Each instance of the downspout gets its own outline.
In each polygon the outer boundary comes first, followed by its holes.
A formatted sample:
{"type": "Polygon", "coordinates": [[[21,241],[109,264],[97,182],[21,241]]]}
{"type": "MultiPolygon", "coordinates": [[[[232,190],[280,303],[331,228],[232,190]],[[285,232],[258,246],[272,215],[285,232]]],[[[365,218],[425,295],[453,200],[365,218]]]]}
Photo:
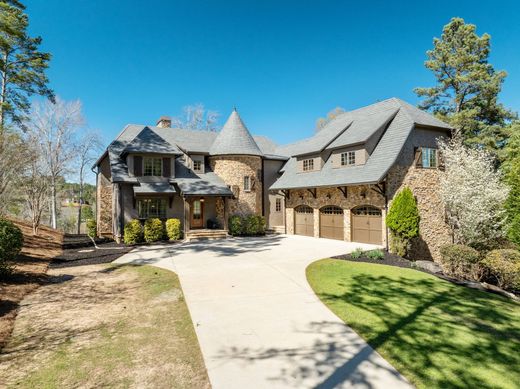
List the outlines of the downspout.
{"type": "Polygon", "coordinates": [[[98,221],[99,215],[99,208],[98,189],[99,184],[98,181],[99,169],[95,170],[93,165],[91,168],[91,171],[95,174],[96,178],[96,212],[95,216],[96,220],[96,235],[98,235],[98,229],[99,225],[98,221]]]}
{"type": "MultiPolygon", "coordinates": [[[[262,164],[261,174],[262,194],[261,198],[262,204],[262,216],[265,217],[265,201],[264,197],[266,192],[265,191],[265,177],[264,173],[265,165],[265,160],[262,156],[261,158],[262,164]]],[[[266,223],[267,225],[267,220],[266,223]]]]}
{"type": "MultiPolygon", "coordinates": [[[[385,209],[385,218],[388,213],[388,201],[387,188],[386,179],[384,182],[384,189],[385,209]]],[[[385,238],[386,244],[386,251],[389,252],[389,240],[388,227],[385,220],[385,230],[386,240],[385,238]]]]}

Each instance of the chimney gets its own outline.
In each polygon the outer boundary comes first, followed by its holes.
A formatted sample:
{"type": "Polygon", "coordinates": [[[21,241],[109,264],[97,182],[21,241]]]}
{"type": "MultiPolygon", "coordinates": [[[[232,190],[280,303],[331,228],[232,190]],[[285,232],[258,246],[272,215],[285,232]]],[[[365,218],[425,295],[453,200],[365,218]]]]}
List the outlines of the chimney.
{"type": "Polygon", "coordinates": [[[171,117],[167,116],[161,116],[157,122],[156,126],[162,128],[170,128],[172,123],[171,117]]]}

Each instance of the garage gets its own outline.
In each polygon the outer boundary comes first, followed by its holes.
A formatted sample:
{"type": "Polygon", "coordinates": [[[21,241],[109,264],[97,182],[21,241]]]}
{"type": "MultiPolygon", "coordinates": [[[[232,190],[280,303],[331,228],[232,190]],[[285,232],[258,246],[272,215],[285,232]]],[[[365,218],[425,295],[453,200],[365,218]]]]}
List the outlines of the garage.
{"type": "Polygon", "coordinates": [[[314,236],[314,209],[308,206],[302,205],[295,208],[295,217],[294,215],[295,225],[294,229],[296,235],[314,236]]]}
{"type": "Polygon", "coordinates": [[[327,206],[320,209],[320,237],[325,238],[341,240],[344,240],[344,215],[343,209],[335,206],[327,206]]]}
{"type": "Polygon", "coordinates": [[[355,242],[373,244],[382,245],[382,213],[380,209],[370,206],[361,206],[356,208],[352,209],[351,213],[352,217],[352,241],[355,242]]]}

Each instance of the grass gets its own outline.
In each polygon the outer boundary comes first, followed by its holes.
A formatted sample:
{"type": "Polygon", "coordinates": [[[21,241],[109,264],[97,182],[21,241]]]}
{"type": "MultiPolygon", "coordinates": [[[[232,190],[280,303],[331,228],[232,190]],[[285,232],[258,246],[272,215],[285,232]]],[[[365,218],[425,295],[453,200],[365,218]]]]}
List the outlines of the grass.
{"type": "MultiPolygon", "coordinates": [[[[74,313],[76,326],[70,327],[64,336],[46,333],[35,333],[44,343],[48,337],[52,340],[38,354],[23,343],[30,343],[31,325],[20,324],[27,329],[13,335],[12,349],[13,359],[9,361],[15,369],[26,361],[41,357],[41,362],[36,369],[28,369],[22,376],[10,381],[13,386],[24,388],[99,387],[209,388],[209,381],[189,312],[185,303],[177,276],[172,272],[147,266],[134,267],[130,266],[117,267],[102,265],[90,266],[96,269],[95,274],[82,275],[91,278],[81,281],[82,276],[78,274],[67,289],[58,291],[62,295],[76,287],[76,292],[79,296],[77,304],[82,304],[85,308],[74,313]],[[107,288],[115,290],[109,300],[99,302],[107,293],[107,288]],[[104,320],[96,316],[108,315],[104,320]]],[[[39,328],[48,327],[53,318],[48,318],[42,324],[37,317],[34,324],[39,328]]]]}
{"type": "Polygon", "coordinates": [[[339,317],[359,334],[400,372],[419,388],[518,388],[520,381],[520,304],[496,295],[455,285],[419,271],[374,264],[352,262],[330,259],[324,259],[311,264],[307,269],[307,277],[311,286],[322,301],[339,317]]]}

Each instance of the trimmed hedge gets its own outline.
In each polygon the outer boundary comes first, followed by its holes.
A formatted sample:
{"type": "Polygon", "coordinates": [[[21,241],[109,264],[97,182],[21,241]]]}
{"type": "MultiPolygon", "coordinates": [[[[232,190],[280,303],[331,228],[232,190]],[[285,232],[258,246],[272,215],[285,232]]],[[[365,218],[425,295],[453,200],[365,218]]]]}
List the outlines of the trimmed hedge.
{"type": "Polygon", "coordinates": [[[165,230],[163,222],[158,218],[150,218],[145,221],[144,228],[144,240],[149,243],[159,241],[164,239],[165,235],[165,230]]]}
{"type": "Polygon", "coordinates": [[[24,240],[22,232],[15,224],[8,220],[0,218],[0,276],[7,275],[11,273],[13,269],[13,265],[8,262],[15,259],[22,249],[24,240]]]}
{"type": "Polygon", "coordinates": [[[498,249],[490,251],[482,262],[482,264],[497,281],[498,286],[504,289],[520,290],[520,251],[509,249],[498,249]]]}
{"type": "Polygon", "coordinates": [[[169,240],[172,241],[178,240],[182,238],[181,224],[180,220],[175,218],[171,218],[166,221],[166,233],[169,240]]]}
{"type": "Polygon", "coordinates": [[[477,281],[481,280],[484,274],[483,268],[481,264],[481,257],[478,251],[471,247],[458,244],[449,244],[440,248],[441,260],[441,266],[445,274],[460,279],[469,279],[477,281]]]}
{"type": "Polygon", "coordinates": [[[140,221],[137,219],[133,219],[125,225],[124,230],[124,243],[130,245],[141,243],[143,240],[143,228],[140,221]]]}
{"type": "Polygon", "coordinates": [[[95,219],[87,219],[86,225],[87,229],[87,235],[92,238],[95,238],[97,235],[97,224],[95,219]]]}
{"type": "Polygon", "coordinates": [[[229,232],[232,236],[250,236],[265,235],[266,226],[266,222],[264,216],[255,215],[251,214],[246,216],[237,215],[233,215],[229,218],[228,222],[228,226],[229,232]]]}

